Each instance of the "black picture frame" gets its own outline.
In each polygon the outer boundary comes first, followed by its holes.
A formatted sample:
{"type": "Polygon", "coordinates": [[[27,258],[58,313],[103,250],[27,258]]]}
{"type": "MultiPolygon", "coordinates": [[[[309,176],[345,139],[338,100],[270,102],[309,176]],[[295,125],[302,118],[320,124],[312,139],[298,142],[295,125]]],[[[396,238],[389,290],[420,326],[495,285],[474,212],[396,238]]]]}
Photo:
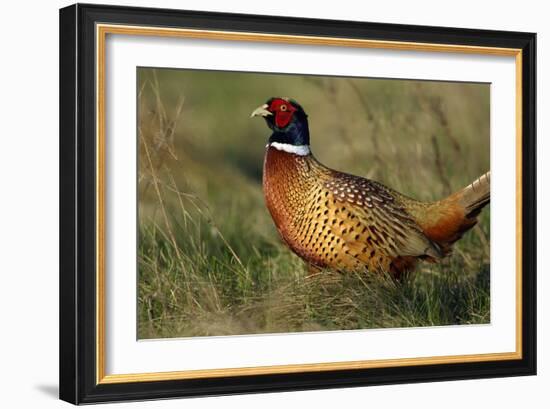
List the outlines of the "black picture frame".
{"type": "Polygon", "coordinates": [[[76,4],[60,10],[60,382],[60,399],[76,404],[115,401],[298,390],[527,375],[536,375],[536,98],[535,91],[536,69],[536,35],[532,33],[415,26],[252,15],[76,4]],[[97,384],[96,327],[96,158],[95,23],[104,23],[295,35],[494,47],[522,49],[522,110],[523,114],[522,169],[522,355],[521,359],[512,360],[294,373],[106,384],[97,384]]]}

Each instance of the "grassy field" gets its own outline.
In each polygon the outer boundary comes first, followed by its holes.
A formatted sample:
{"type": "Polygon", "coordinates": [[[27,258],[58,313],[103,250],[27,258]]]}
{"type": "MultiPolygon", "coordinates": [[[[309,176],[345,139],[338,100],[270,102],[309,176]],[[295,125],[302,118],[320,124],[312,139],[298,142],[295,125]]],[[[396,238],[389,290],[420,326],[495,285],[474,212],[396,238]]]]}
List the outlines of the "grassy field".
{"type": "Polygon", "coordinates": [[[272,96],[289,96],[299,101],[309,115],[312,149],[317,158],[328,167],[374,179],[417,199],[434,201],[466,185],[489,169],[489,85],[475,84],[232,73],[200,71],[138,69],[139,158],[138,338],[151,338],[396,327],[483,323],[490,322],[489,266],[490,214],[488,206],[483,212],[480,223],[455,245],[453,254],[438,265],[423,263],[412,276],[398,283],[383,275],[325,272],[310,277],[304,263],[281,243],[262,198],[261,177],[264,151],[269,132],[262,119],[248,119],[251,111],[272,96]]]}

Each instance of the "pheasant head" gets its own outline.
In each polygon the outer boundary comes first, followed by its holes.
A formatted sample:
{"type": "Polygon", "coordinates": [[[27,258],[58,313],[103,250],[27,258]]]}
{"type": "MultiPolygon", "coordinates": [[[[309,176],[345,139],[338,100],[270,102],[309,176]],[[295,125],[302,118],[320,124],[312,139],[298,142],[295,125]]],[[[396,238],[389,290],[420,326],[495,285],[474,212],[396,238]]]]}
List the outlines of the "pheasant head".
{"type": "Polygon", "coordinates": [[[274,97],[269,99],[266,103],[260,106],[252,112],[251,117],[262,116],[265,120],[267,125],[273,132],[269,140],[269,144],[291,153],[302,154],[310,152],[309,145],[309,131],[307,115],[302,107],[294,100],[284,97],[274,97]]]}

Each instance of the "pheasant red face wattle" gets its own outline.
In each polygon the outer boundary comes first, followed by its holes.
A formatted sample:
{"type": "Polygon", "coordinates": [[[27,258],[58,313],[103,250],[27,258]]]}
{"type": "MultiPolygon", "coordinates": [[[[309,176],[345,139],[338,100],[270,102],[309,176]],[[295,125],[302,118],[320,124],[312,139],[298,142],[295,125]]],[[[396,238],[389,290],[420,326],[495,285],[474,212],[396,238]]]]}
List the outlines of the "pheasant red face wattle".
{"type": "Polygon", "coordinates": [[[275,98],[271,103],[269,110],[274,113],[275,119],[275,123],[278,128],[285,128],[290,122],[296,110],[296,108],[285,99],[275,98]]]}

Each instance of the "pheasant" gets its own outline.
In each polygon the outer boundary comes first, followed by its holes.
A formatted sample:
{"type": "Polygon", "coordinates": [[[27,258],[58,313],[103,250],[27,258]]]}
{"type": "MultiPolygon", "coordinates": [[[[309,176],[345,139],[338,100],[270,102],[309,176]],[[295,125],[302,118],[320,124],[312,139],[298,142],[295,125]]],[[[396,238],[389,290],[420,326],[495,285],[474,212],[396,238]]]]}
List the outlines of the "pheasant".
{"type": "Polygon", "coordinates": [[[330,169],[319,162],[311,152],[307,114],[297,102],[288,98],[272,98],[252,112],[251,117],[262,116],[272,131],[266,149],[263,168],[263,189],[266,205],[281,237],[291,250],[308,263],[314,271],[325,268],[343,271],[387,272],[397,278],[413,270],[420,260],[436,262],[449,253],[453,243],[476,224],[478,214],[490,199],[490,171],[469,185],[446,198],[433,202],[421,202],[408,197],[375,181],[330,169]]]}

